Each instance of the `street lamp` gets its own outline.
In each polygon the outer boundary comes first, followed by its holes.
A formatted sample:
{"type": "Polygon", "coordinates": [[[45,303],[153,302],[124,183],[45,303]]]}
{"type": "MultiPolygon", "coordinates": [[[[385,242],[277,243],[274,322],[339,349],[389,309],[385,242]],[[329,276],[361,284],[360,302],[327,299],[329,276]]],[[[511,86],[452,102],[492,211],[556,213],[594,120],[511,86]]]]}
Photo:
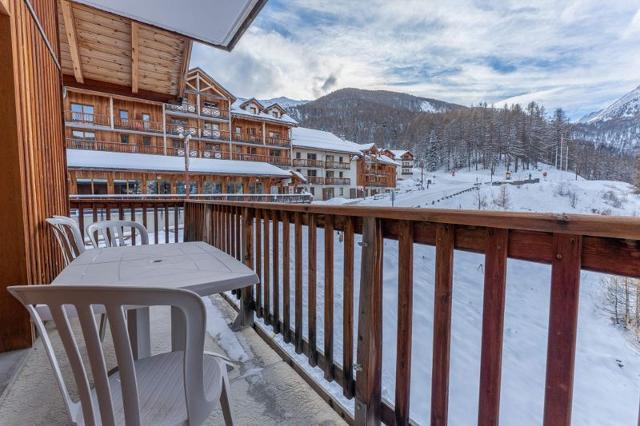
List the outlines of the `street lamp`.
{"type": "Polygon", "coordinates": [[[184,140],[184,149],[185,171],[185,197],[188,199],[190,195],[190,183],[189,164],[190,150],[189,143],[192,136],[190,131],[185,136],[184,130],[179,131],[179,137],[184,140]]]}

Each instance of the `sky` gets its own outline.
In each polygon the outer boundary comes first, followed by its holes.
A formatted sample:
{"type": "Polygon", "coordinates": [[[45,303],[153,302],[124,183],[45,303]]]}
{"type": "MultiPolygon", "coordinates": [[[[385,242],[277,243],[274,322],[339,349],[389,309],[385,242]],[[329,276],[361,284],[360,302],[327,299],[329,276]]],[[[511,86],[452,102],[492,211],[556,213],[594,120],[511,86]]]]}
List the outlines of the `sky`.
{"type": "Polygon", "coordinates": [[[270,0],[231,53],[200,45],[194,47],[190,65],[202,67],[236,96],[266,99],[282,96],[310,101],[340,88],[385,89],[467,105],[483,102],[497,106],[514,103],[541,102],[549,112],[561,106],[573,120],[602,108],[640,85],[640,0],[502,0],[367,0],[270,0]]]}

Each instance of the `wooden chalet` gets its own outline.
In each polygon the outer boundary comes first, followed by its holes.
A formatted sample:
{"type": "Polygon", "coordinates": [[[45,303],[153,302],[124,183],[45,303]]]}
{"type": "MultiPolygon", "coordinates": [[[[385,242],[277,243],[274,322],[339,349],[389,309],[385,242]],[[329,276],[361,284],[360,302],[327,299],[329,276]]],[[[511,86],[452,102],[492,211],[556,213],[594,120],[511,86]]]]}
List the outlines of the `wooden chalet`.
{"type": "Polygon", "coordinates": [[[357,185],[359,191],[363,191],[365,196],[373,195],[396,187],[397,177],[396,168],[400,165],[396,161],[386,155],[373,144],[363,144],[361,148],[363,156],[357,160],[357,185]]]}
{"type": "Polygon", "coordinates": [[[386,149],[386,148],[381,150],[381,154],[386,156],[397,162],[398,162],[397,171],[398,179],[409,178],[413,176],[413,170],[415,161],[414,156],[410,151],[406,150],[386,149]]]}

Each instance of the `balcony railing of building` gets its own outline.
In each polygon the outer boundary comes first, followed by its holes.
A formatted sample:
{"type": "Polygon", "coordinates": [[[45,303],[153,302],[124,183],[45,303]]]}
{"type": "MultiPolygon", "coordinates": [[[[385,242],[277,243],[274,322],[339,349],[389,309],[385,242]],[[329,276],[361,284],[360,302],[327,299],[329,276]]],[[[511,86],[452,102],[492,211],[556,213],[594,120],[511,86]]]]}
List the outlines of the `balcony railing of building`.
{"type": "MultiPolygon", "coordinates": [[[[358,424],[409,424],[410,404],[430,404],[432,424],[447,424],[449,389],[454,252],[459,249],[484,255],[484,287],[478,410],[479,424],[496,424],[499,417],[507,268],[508,258],[551,265],[550,309],[549,319],[544,402],[544,424],[569,426],[571,421],[580,279],[582,270],[634,277],[640,277],[640,223],[637,219],[590,216],[337,206],[299,206],[279,204],[187,201],[185,205],[185,241],[207,241],[255,269],[262,282],[241,292],[241,304],[254,311],[262,325],[253,328],[286,359],[292,360],[294,351],[324,371],[324,379],[291,362],[295,369],[346,418],[358,424]],[[414,400],[410,382],[412,366],[413,254],[418,245],[435,246],[435,292],[433,312],[433,353],[430,401],[414,400]],[[398,240],[397,266],[397,315],[385,316],[382,311],[383,269],[387,255],[383,249],[385,240],[398,240]],[[381,397],[382,366],[382,331],[388,320],[397,328],[395,378],[395,394],[389,402],[381,397]],[[322,386],[335,381],[348,399],[355,399],[355,418],[322,386]],[[341,315],[334,315],[334,274],[342,275],[341,315]],[[335,358],[336,330],[341,330],[342,358],[335,358]],[[318,342],[318,308],[321,304],[324,314],[322,318],[323,340],[318,342]],[[354,271],[360,269],[359,297],[355,297],[354,271]],[[334,255],[342,257],[343,271],[335,271],[334,255]],[[334,253],[337,230],[344,252],[334,253]],[[323,243],[317,241],[318,229],[323,229],[323,243]],[[318,262],[318,248],[323,250],[323,262],[318,262]],[[318,267],[322,272],[324,283],[318,283],[318,267]],[[353,333],[357,314],[357,335],[353,333]]],[[[384,366],[391,372],[395,366],[384,366]]]]}
{"type": "Polygon", "coordinates": [[[74,149],[117,152],[132,153],[154,154],[163,155],[165,149],[161,146],[149,145],[130,143],[126,143],[107,141],[100,141],[92,139],[87,139],[65,138],[67,149],[74,149]]]}
{"type": "Polygon", "coordinates": [[[229,133],[227,130],[223,130],[210,128],[204,128],[199,130],[199,136],[204,139],[218,140],[229,141],[229,133]]]}
{"type": "Polygon", "coordinates": [[[387,175],[365,175],[365,185],[368,186],[382,186],[380,187],[389,186],[390,184],[391,176],[387,175]]]}
{"type": "Polygon", "coordinates": [[[308,183],[311,184],[322,185],[325,183],[325,179],[324,177],[314,176],[307,176],[306,178],[308,183]]]}
{"type": "Polygon", "coordinates": [[[350,178],[330,177],[326,177],[325,180],[325,184],[328,185],[350,185],[350,178]]]}
{"type": "Polygon", "coordinates": [[[324,163],[323,161],[314,159],[293,159],[293,166],[300,167],[308,167],[323,168],[325,164],[324,163]]]}
{"type": "Polygon", "coordinates": [[[218,108],[203,106],[200,109],[200,115],[202,116],[223,119],[228,119],[229,117],[229,111],[218,108]]]}
{"type": "Polygon", "coordinates": [[[348,162],[327,161],[326,161],[325,164],[325,168],[336,169],[341,169],[348,170],[350,167],[350,163],[348,162]]]}
{"type": "Polygon", "coordinates": [[[283,166],[290,166],[291,162],[290,157],[278,156],[262,155],[258,154],[240,153],[234,153],[233,156],[234,159],[249,161],[267,162],[271,164],[283,166]]]}
{"type": "Polygon", "coordinates": [[[186,103],[178,104],[165,104],[165,109],[168,111],[174,111],[182,113],[193,114],[197,114],[197,109],[196,105],[188,103],[184,102],[186,103]]]}
{"type": "Polygon", "coordinates": [[[237,142],[246,143],[258,144],[263,145],[263,138],[261,132],[257,132],[253,134],[246,132],[233,132],[232,135],[232,140],[237,142]]]}
{"type": "Polygon", "coordinates": [[[114,119],[114,127],[119,129],[123,129],[135,131],[157,133],[164,133],[163,123],[138,119],[114,119]]]}
{"type": "Polygon", "coordinates": [[[266,137],[265,141],[267,145],[282,147],[289,147],[291,144],[291,140],[287,138],[273,137],[266,137]]]}
{"type": "Polygon", "coordinates": [[[190,134],[194,137],[198,137],[199,135],[198,127],[182,124],[167,124],[166,129],[167,127],[166,133],[172,135],[183,135],[190,134]]]}
{"type": "Polygon", "coordinates": [[[72,125],[93,126],[111,126],[110,116],[105,114],[84,113],[78,112],[68,111],[64,111],[64,118],[65,122],[72,125]]]}

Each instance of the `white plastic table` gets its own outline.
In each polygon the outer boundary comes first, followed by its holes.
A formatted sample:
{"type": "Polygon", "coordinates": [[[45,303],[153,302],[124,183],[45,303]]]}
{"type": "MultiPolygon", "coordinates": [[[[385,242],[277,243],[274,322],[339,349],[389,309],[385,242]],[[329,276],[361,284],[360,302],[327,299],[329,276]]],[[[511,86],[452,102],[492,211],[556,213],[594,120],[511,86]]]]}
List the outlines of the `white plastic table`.
{"type": "MultiPolygon", "coordinates": [[[[157,245],[144,245],[91,249],[84,252],[66,267],[51,284],[79,285],[146,286],[185,289],[190,290],[202,296],[243,288],[258,283],[258,277],[250,268],[218,249],[204,242],[188,242],[157,245]]],[[[150,321],[148,308],[130,311],[127,318],[135,359],[150,356],[150,321]]],[[[184,348],[184,323],[180,312],[172,310],[172,348],[178,350],[184,348]]]]}

